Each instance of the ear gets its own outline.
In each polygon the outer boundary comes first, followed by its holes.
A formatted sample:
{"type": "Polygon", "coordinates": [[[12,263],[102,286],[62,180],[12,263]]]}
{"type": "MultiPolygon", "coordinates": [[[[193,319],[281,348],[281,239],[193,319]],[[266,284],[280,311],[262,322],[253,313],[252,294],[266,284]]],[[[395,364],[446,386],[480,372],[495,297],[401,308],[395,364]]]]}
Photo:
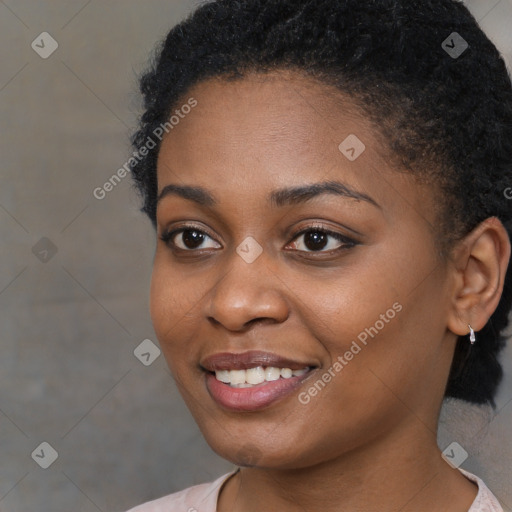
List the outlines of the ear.
{"type": "Polygon", "coordinates": [[[486,324],[498,306],[502,293],[507,269],[511,252],[511,244],[506,230],[501,222],[495,217],[491,217],[481,223],[463,239],[457,245],[452,253],[451,259],[454,266],[454,286],[452,290],[452,306],[448,320],[448,328],[454,333],[461,336],[469,333],[468,323],[476,331],[481,330],[486,324]]]}

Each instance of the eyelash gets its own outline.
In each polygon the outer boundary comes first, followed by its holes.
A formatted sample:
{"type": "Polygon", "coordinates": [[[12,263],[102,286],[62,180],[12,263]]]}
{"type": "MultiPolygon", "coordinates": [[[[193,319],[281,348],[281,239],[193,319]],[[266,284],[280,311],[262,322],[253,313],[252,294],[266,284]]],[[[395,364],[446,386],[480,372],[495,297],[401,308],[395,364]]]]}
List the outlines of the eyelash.
{"type": "MultiPolygon", "coordinates": [[[[294,234],[288,245],[295,241],[299,237],[308,233],[320,233],[329,236],[344,244],[336,249],[315,251],[307,251],[297,250],[297,252],[309,254],[330,254],[340,252],[354,247],[360,243],[340,233],[335,232],[320,226],[310,226],[294,234]]],[[[178,234],[187,231],[194,231],[215,240],[209,233],[193,225],[186,225],[171,231],[167,231],[161,234],[159,237],[166,245],[174,251],[184,253],[189,253],[200,252],[202,249],[184,249],[176,247],[176,244],[171,240],[178,234]]]]}

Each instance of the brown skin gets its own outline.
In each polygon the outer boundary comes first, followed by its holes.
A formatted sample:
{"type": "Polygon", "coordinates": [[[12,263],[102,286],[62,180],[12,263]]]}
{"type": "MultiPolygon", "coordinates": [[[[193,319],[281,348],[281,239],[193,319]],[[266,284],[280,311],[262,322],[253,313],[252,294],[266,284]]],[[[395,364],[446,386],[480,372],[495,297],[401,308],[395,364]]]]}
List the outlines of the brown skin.
{"type": "Polygon", "coordinates": [[[437,422],[457,337],[484,326],[498,304],[511,251],[508,236],[497,218],[485,221],[456,246],[450,259],[441,258],[435,235],[436,217],[435,191],[393,168],[375,129],[348,98],[297,73],[278,71],[267,76],[251,75],[234,83],[215,79],[198,84],[186,93],[199,103],[163,140],[158,163],[158,191],[170,184],[202,186],[219,201],[209,208],[175,195],[164,196],[157,208],[158,234],[191,223],[206,234],[203,244],[193,249],[179,232],[172,240],[184,249],[179,252],[158,240],[151,289],[151,315],[161,347],[182,394],[210,446],[223,457],[245,467],[225,484],[218,502],[219,512],[284,511],[338,511],[467,512],[478,488],[442,459],[436,441],[437,422]],[[199,361],[217,352],[240,352],[262,349],[319,367],[297,392],[258,412],[234,412],[221,409],[209,395],[199,361]],[[308,389],[348,349],[359,333],[372,326],[397,301],[403,308],[307,406],[300,403],[297,394],[308,389]],[[274,208],[266,200],[273,190],[331,180],[342,182],[371,197],[379,205],[327,193],[303,203],[274,208]],[[308,226],[314,233],[317,223],[358,243],[326,255],[344,244],[331,237],[326,248],[314,251],[304,235],[294,236],[308,226]],[[365,143],[366,151],[353,163],[343,156],[337,146],[351,133],[365,143]],[[248,265],[235,250],[250,235],[264,248],[260,258],[248,265]]]}

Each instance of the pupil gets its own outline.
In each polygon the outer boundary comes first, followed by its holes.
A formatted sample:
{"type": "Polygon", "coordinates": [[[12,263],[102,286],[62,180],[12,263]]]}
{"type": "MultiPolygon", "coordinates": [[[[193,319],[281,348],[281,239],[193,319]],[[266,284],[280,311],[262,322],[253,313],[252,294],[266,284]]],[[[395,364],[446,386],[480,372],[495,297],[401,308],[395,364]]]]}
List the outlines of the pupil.
{"type": "Polygon", "coordinates": [[[203,241],[204,235],[199,232],[195,230],[185,230],[182,235],[185,245],[190,248],[194,248],[200,245],[203,241]]]}
{"type": "Polygon", "coordinates": [[[318,250],[324,248],[326,244],[326,240],[327,236],[325,233],[315,232],[309,232],[305,238],[305,244],[308,249],[313,250],[318,250]]]}

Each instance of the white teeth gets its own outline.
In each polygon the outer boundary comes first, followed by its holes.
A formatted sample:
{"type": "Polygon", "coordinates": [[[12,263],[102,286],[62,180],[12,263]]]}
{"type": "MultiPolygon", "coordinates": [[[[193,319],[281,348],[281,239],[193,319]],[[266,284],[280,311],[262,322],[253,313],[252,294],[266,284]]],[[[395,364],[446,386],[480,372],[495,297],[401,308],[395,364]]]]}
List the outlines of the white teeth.
{"type": "Polygon", "coordinates": [[[229,383],[231,382],[230,371],[228,370],[221,370],[223,371],[217,371],[216,373],[216,379],[224,383],[229,383]]]}
{"type": "Polygon", "coordinates": [[[259,366],[259,367],[248,369],[246,371],[246,382],[250,384],[256,385],[261,383],[265,381],[265,372],[263,368],[264,367],[259,366]]]}
{"type": "Polygon", "coordinates": [[[274,381],[279,379],[280,377],[280,369],[275,367],[267,367],[265,370],[265,380],[268,381],[274,381]]]}
{"type": "Polygon", "coordinates": [[[244,370],[232,370],[228,373],[230,373],[230,383],[233,384],[242,384],[246,382],[246,371],[244,370]]]}
{"type": "Polygon", "coordinates": [[[275,381],[281,378],[288,379],[292,377],[305,375],[309,371],[308,367],[293,371],[289,368],[265,367],[260,366],[244,370],[221,370],[215,372],[216,379],[224,383],[229,384],[233,387],[238,388],[245,388],[260,384],[264,382],[270,382],[275,381]]]}

